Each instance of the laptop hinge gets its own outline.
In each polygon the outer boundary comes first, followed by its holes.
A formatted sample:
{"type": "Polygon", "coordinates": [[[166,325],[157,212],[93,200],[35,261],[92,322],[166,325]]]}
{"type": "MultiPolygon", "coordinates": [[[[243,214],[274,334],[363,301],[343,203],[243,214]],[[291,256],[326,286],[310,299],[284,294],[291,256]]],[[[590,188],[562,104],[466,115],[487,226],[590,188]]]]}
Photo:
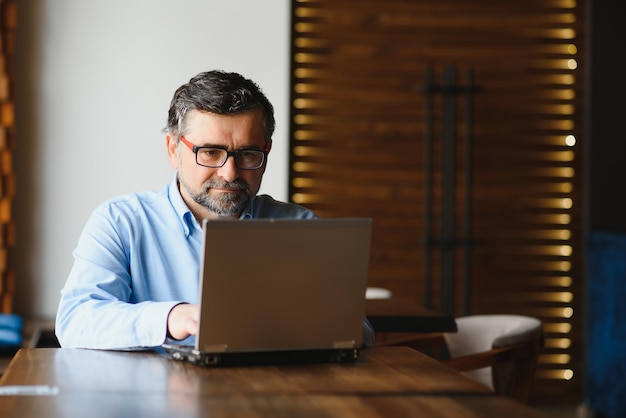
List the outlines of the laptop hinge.
{"type": "Polygon", "coordinates": [[[356,347],[355,346],[355,341],[353,340],[345,340],[343,341],[335,341],[333,345],[335,349],[336,348],[340,349],[349,348],[347,349],[356,347]]]}

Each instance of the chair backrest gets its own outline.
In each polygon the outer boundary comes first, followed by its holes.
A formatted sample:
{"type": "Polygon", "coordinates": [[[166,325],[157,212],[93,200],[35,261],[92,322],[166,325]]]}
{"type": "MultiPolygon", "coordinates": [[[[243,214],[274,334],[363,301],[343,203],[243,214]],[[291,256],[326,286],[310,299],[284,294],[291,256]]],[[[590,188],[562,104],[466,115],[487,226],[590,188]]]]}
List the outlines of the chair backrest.
{"type": "Polygon", "coordinates": [[[448,364],[490,387],[496,392],[513,397],[523,402],[528,402],[539,352],[543,344],[542,322],[536,318],[518,315],[472,315],[456,319],[458,332],[444,335],[450,356],[448,364]]]}
{"type": "Polygon", "coordinates": [[[366,298],[367,300],[378,299],[389,299],[393,296],[392,292],[388,289],[379,287],[367,287],[366,290],[366,298]]]}

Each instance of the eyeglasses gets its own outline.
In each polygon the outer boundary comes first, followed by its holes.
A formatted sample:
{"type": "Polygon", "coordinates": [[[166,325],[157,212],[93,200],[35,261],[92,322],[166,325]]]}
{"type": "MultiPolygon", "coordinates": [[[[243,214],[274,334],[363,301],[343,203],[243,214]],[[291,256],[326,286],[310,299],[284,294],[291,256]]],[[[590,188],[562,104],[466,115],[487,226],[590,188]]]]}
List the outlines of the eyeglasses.
{"type": "Polygon", "coordinates": [[[205,167],[214,168],[222,167],[230,156],[234,156],[234,161],[237,168],[245,170],[252,170],[259,169],[264,163],[268,151],[241,149],[230,151],[222,148],[203,146],[197,146],[192,144],[182,135],[180,139],[195,155],[197,164],[205,167]]]}

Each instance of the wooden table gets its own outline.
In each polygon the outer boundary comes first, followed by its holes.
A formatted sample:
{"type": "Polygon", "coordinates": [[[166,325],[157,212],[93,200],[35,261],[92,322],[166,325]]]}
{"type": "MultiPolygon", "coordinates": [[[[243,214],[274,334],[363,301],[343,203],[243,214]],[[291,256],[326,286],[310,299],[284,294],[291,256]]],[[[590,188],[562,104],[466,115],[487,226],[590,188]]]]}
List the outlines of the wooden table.
{"type": "Polygon", "coordinates": [[[366,314],[368,319],[377,333],[423,333],[446,332],[457,332],[457,327],[454,317],[426,309],[414,302],[396,298],[388,299],[372,299],[366,301],[366,314]]]}
{"type": "MultiPolygon", "coordinates": [[[[457,332],[456,323],[453,317],[423,308],[417,303],[409,299],[393,297],[389,299],[380,299],[366,300],[366,314],[376,333],[377,342],[386,342],[399,333],[403,334],[445,332],[457,332]]],[[[26,320],[24,331],[24,348],[33,348],[40,347],[39,338],[43,335],[54,335],[54,320],[26,320]]],[[[0,376],[3,374],[12,356],[0,356],[0,376]]],[[[52,345],[43,345],[47,347],[52,345]]]]}
{"type": "Polygon", "coordinates": [[[170,360],[161,355],[145,352],[121,352],[71,349],[23,349],[19,351],[0,380],[0,390],[8,385],[50,385],[58,394],[34,396],[0,396],[0,414],[3,418],[32,416],[59,417],[199,417],[203,416],[266,417],[443,417],[447,418],[498,417],[545,417],[541,413],[507,398],[496,395],[487,388],[423,354],[406,347],[381,347],[363,351],[356,363],[265,366],[209,369],[170,360]]]}

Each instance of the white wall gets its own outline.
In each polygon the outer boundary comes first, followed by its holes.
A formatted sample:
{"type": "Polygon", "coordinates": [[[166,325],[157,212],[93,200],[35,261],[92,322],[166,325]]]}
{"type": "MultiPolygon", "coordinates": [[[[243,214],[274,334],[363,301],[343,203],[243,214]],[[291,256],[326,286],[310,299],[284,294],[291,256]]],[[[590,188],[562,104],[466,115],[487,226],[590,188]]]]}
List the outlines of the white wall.
{"type": "Polygon", "coordinates": [[[257,82],[275,106],[277,125],[273,147],[261,191],[283,200],[287,198],[287,167],[290,10],[288,0],[261,1],[257,0],[31,0],[18,3],[19,20],[16,51],[17,135],[15,164],[17,191],[14,207],[18,241],[11,257],[17,276],[15,310],[23,315],[50,318],[55,315],[60,290],[72,265],[72,252],[86,220],[97,204],[119,194],[147,189],[161,189],[172,179],[173,172],[167,161],[163,132],[170,100],[175,89],[199,72],[211,69],[237,71],[257,82]]]}

